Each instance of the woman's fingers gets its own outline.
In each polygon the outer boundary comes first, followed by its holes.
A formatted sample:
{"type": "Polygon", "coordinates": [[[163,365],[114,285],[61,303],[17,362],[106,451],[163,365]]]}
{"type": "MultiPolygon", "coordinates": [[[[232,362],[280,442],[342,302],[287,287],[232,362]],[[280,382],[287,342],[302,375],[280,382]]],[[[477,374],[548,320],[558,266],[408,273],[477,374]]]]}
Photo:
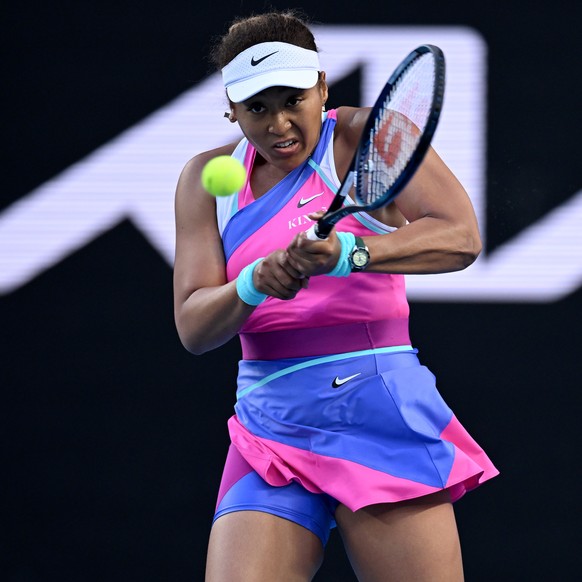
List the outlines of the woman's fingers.
{"type": "Polygon", "coordinates": [[[293,299],[300,290],[306,288],[307,283],[305,277],[296,269],[287,262],[287,252],[281,249],[272,253],[263,260],[257,267],[254,275],[255,285],[259,291],[280,299],[293,299]]]}

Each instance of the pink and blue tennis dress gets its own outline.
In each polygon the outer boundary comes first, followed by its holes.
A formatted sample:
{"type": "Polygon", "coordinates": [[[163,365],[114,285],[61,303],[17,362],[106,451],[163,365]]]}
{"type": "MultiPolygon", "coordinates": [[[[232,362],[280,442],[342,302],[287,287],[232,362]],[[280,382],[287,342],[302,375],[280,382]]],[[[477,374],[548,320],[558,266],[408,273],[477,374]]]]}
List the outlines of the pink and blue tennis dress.
{"type": "MultiPolygon", "coordinates": [[[[433,374],[421,364],[409,338],[409,311],[403,275],[362,272],[342,278],[324,276],[312,277],[308,289],[300,291],[293,300],[285,301],[270,297],[256,308],[240,331],[243,358],[239,364],[235,413],[227,422],[231,441],[218,498],[215,519],[227,513],[243,510],[265,511],[295,522],[314,532],[325,545],[334,522],[334,512],[339,502],[354,511],[371,504],[401,501],[447,489],[453,501],[498,473],[492,462],[462,426],[437,391],[433,374]]],[[[333,110],[325,114],[319,143],[311,157],[256,201],[247,182],[239,193],[217,200],[217,217],[227,263],[227,280],[234,280],[245,266],[279,248],[285,248],[297,233],[312,226],[306,214],[328,207],[340,184],[333,160],[333,134],[337,116],[333,110]]],[[[362,213],[341,220],[337,228],[361,236],[389,233],[392,229],[362,213]]],[[[257,151],[244,138],[233,153],[251,171],[257,151]]]]}

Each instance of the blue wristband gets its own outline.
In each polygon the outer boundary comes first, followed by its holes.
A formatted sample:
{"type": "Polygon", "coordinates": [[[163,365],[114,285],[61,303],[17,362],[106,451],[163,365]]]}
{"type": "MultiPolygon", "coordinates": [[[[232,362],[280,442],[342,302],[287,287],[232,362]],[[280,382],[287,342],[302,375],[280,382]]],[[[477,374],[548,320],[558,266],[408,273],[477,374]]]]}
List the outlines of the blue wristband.
{"type": "Polygon", "coordinates": [[[335,232],[340,242],[341,246],[340,256],[336,265],[333,270],[326,274],[329,276],[340,277],[346,277],[351,274],[352,270],[349,260],[349,255],[355,245],[355,234],[348,232],[335,232]]]}
{"type": "Polygon", "coordinates": [[[262,293],[255,288],[253,281],[253,273],[257,264],[263,260],[262,257],[243,268],[236,280],[236,287],[237,293],[241,300],[247,304],[252,306],[256,306],[263,302],[267,298],[267,294],[262,293]]]}

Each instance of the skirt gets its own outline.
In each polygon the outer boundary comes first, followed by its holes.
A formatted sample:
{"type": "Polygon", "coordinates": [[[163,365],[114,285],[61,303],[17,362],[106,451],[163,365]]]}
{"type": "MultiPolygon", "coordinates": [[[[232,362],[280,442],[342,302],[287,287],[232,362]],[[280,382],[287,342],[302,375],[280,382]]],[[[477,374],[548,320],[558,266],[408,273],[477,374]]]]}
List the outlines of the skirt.
{"type": "Polygon", "coordinates": [[[433,374],[419,362],[416,350],[409,346],[394,346],[314,358],[298,358],[271,361],[247,360],[240,361],[235,415],[228,420],[231,441],[249,465],[270,485],[283,486],[296,482],[310,492],[327,494],[353,511],[372,504],[401,501],[447,489],[453,501],[499,473],[487,455],[463,427],[438,392],[433,374]]]}

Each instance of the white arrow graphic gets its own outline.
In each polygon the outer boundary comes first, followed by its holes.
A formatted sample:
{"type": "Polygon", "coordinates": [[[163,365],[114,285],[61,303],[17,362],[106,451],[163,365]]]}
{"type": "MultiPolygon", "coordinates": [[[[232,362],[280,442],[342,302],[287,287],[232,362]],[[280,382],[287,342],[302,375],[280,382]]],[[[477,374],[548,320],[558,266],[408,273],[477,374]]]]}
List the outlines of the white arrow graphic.
{"type": "MultiPolygon", "coordinates": [[[[238,129],[222,117],[227,105],[219,75],[214,75],[19,200],[0,214],[0,295],[14,291],[125,219],[130,219],[169,263],[173,262],[174,236],[173,196],[179,173],[188,159],[200,151],[237,139],[238,129]]],[[[394,67],[411,49],[420,44],[431,43],[441,47],[447,59],[447,85],[444,109],[434,145],[470,193],[483,233],[484,223],[486,48],[482,40],[474,31],[460,27],[339,27],[316,27],[322,63],[331,85],[359,67],[362,73],[362,100],[370,104],[394,67]]],[[[582,281],[582,191],[488,256],[483,256],[470,268],[459,273],[408,277],[409,296],[414,299],[437,301],[550,301],[559,299],[577,289],[582,281]]]]}

